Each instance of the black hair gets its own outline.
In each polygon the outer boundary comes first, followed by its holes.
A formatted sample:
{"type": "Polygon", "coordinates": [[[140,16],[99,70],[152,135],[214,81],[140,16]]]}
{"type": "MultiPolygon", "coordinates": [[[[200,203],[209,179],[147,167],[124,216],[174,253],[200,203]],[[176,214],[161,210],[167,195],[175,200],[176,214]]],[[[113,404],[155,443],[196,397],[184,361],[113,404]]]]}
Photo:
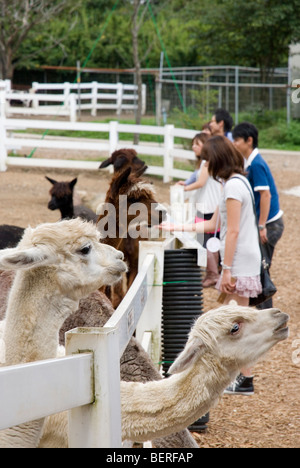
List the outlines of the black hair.
{"type": "Polygon", "coordinates": [[[253,140],[253,149],[258,147],[258,129],[252,124],[248,122],[244,122],[239,124],[233,129],[233,139],[241,138],[246,142],[250,136],[253,140]]]}
{"type": "Polygon", "coordinates": [[[231,116],[227,110],[220,108],[216,110],[214,114],[216,119],[217,124],[218,123],[221,121],[225,122],[224,123],[224,131],[225,133],[230,132],[233,126],[233,120],[231,116]]]}

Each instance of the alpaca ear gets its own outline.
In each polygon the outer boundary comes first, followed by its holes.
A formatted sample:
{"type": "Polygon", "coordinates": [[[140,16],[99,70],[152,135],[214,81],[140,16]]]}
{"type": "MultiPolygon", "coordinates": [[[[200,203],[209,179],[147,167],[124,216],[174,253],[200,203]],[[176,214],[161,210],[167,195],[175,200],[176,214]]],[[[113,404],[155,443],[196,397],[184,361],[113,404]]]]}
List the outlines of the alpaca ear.
{"type": "Polygon", "coordinates": [[[57,184],[57,180],[56,182],[55,180],[50,178],[47,176],[44,177],[53,185],[57,184]]]}
{"type": "Polygon", "coordinates": [[[69,184],[72,191],[77,182],[77,178],[73,179],[69,184]]]}
{"type": "Polygon", "coordinates": [[[6,270],[29,269],[45,264],[50,260],[50,255],[45,253],[41,248],[37,247],[32,247],[27,249],[22,250],[11,248],[13,249],[6,249],[0,252],[0,269],[6,270]]]}
{"type": "Polygon", "coordinates": [[[99,169],[105,168],[112,164],[113,163],[112,158],[108,158],[108,159],[104,161],[100,164],[99,169]]]}
{"type": "Polygon", "coordinates": [[[184,350],[181,352],[168,371],[170,374],[174,374],[182,372],[192,366],[198,358],[204,354],[205,350],[205,346],[202,340],[198,337],[194,337],[189,341],[187,343],[184,350]]]}

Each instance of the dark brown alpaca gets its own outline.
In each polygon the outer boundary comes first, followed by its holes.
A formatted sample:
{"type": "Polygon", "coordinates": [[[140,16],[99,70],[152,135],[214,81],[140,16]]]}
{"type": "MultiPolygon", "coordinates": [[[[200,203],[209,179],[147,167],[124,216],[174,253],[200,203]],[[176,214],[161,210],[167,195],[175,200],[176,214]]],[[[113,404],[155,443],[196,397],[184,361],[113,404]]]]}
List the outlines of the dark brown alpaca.
{"type": "Polygon", "coordinates": [[[99,167],[100,169],[108,167],[109,165],[113,165],[115,173],[123,170],[127,168],[127,167],[131,167],[134,172],[139,170],[145,166],[145,162],[138,158],[137,153],[134,149],[128,149],[124,148],[116,151],[112,153],[111,157],[101,163],[99,167]]]}
{"type": "Polygon", "coordinates": [[[149,239],[151,226],[157,225],[164,219],[166,211],[157,201],[155,195],[154,189],[153,185],[140,177],[146,170],[148,166],[144,166],[136,172],[132,172],[131,166],[121,172],[117,172],[112,179],[110,186],[107,192],[105,201],[102,207],[102,212],[98,219],[98,227],[103,237],[102,242],[107,243],[112,246],[123,252],[128,265],[128,270],[124,292],[120,287],[114,287],[114,296],[112,299],[114,307],[118,306],[137,275],[139,251],[139,241],[149,239]],[[113,210],[108,209],[112,206],[113,210]]]}
{"type": "Polygon", "coordinates": [[[97,220],[97,216],[92,210],[87,207],[83,205],[75,205],[74,207],[73,200],[74,188],[77,182],[77,177],[71,181],[63,182],[59,182],[46,176],[44,177],[53,185],[49,192],[51,198],[48,204],[48,208],[53,211],[58,209],[61,214],[61,219],[70,219],[74,218],[79,217],[85,220],[96,222],[97,220]]]}

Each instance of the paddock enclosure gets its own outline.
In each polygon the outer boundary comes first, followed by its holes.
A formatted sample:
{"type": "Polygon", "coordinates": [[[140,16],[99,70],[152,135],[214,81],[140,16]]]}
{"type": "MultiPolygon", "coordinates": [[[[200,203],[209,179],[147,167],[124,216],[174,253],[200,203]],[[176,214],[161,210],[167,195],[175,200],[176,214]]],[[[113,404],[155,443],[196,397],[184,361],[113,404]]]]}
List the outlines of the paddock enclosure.
{"type": "MultiPolygon", "coordinates": [[[[300,155],[295,153],[282,154],[277,152],[267,152],[266,158],[271,168],[278,186],[285,222],[285,232],[276,249],[272,270],[272,276],[278,288],[278,292],[274,300],[274,305],[291,315],[289,339],[273,348],[264,360],[255,366],[255,396],[245,397],[225,395],[217,407],[210,412],[210,419],[206,433],[201,434],[193,433],[200,447],[300,447],[300,426],[299,403],[300,375],[300,333],[299,314],[300,304],[299,281],[300,242],[298,234],[300,201],[297,191],[287,193],[285,192],[300,185],[300,155]]],[[[0,172],[0,224],[13,224],[25,227],[29,224],[34,225],[43,222],[55,221],[59,218],[57,212],[51,212],[47,209],[49,185],[43,176],[47,175],[58,180],[70,180],[73,176],[78,176],[77,190],[87,204],[93,204],[106,193],[111,175],[107,172],[93,170],[42,168],[8,166],[7,172],[0,172]]],[[[146,174],[156,187],[158,202],[169,203],[170,197],[170,186],[173,182],[164,183],[161,179],[146,174]]],[[[203,290],[204,300],[204,311],[217,306],[216,299],[218,294],[214,289],[203,290]]],[[[44,148],[42,157],[57,159],[62,157],[59,149],[44,148]]],[[[89,152],[81,151],[77,158],[88,157],[89,152]]]]}

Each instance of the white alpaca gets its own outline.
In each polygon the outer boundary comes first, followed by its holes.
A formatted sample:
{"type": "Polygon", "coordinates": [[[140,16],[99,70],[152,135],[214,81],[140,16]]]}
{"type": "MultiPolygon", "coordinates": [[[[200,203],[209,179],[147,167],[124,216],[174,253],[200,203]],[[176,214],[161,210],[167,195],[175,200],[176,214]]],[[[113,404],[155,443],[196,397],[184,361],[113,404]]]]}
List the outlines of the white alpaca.
{"type": "MultiPolygon", "coordinates": [[[[186,347],[170,368],[170,372],[176,374],[168,378],[147,383],[129,382],[121,382],[122,428],[122,440],[144,441],[168,435],[183,429],[208,412],[210,408],[216,405],[224,390],[234,379],[242,368],[253,364],[278,342],[287,338],[289,329],[285,326],[290,316],[275,309],[261,311],[231,304],[203,314],[196,322],[190,333],[186,347]]],[[[67,447],[67,422],[65,414],[51,416],[44,429],[49,434],[42,447],[67,447]]]]}
{"type": "MultiPolygon", "coordinates": [[[[99,243],[99,233],[94,225],[77,219],[50,224],[43,224],[34,229],[28,228],[17,248],[0,250],[0,270],[18,270],[9,296],[1,345],[2,351],[5,343],[5,357],[0,355],[0,362],[5,362],[6,366],[56,357],[59,339],[58,333],[66,318],[78,308],[79,300],[101,287],[118,281],[126,269],[122,253],[109,246],[99,243]]],[[[0,432],[0,447],[36,447],[39,440],[44,420],[39,420],[0,432]]]]}
{"type": "Polygon", "coordinates": [[[181,430],[208,412],[218,401],[224,390],[236,376],[242,367],[249,367],[261,357],[276,343],[287,338],[288,334],[286,323],[289,317],[277,309],[272,309],[261,311],[254,309],[230,305],[206,313],[198,319],[191,331],[186,347],[170,368],[170,373],[175,375],[161,381],[142,383],[121,382],[122,422],[123,439],[142,441],[181,430]]]}

